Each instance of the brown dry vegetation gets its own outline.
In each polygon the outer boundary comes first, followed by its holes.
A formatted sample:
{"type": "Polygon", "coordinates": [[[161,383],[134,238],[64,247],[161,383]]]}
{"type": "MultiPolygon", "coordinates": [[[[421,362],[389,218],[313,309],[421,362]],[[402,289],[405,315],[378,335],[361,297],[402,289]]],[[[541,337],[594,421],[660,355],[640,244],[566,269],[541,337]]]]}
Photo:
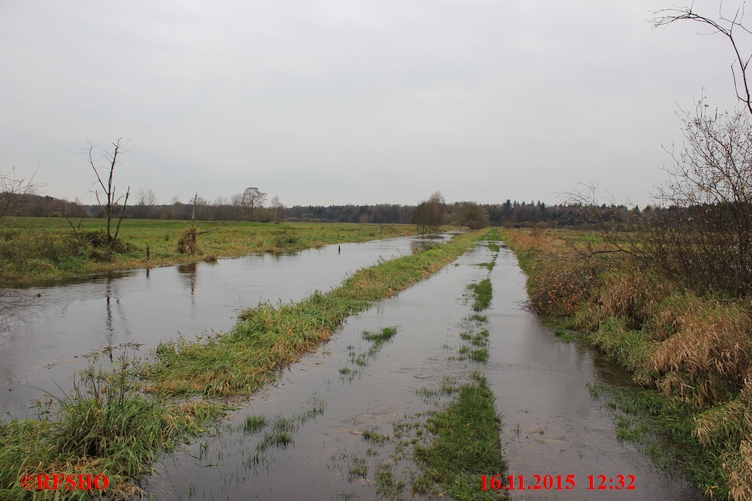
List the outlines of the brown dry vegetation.
{"type": "Polygon", "coordinates": [[[595,236],[573,231],[532,232],[516,230],[503,232],[505,241],[516,252],[527,275],[531,308],[539,314],[572,318],[571,324],[585,333],[585,340],[630,371],[635,382],[669,401],[655,415],[664,421],[690,423],[685,439],[704,452],[704,457],[689,460],[708,464],[685,466],[685,470],[712,499],[752,499],[752,306],[748,299],[731,299],[695,293],[678,287],[646,263],[626,254],[612,253],[613,248],[595,236]]]}

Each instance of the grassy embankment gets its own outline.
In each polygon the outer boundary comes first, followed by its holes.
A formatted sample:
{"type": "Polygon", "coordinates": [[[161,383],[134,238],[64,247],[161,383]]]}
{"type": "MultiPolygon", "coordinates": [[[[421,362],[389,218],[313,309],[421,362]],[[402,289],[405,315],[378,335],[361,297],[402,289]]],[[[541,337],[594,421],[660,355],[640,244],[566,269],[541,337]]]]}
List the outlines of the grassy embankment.
{"type": "Polygon", "coordinates": [[[106,223],[103,219],[83,219],[77,237],[64,218],[4,218],[0,227],[0,284],[20,284],[112,270],[141,268],[236,256],[260,252],[286,252],[344,242],[362,242],[376,239],[415,234],[415,225],[392,225],[333,223],[295,223],[271,224],[244,222],[232,222],[224,226],[214,222],[197,222],[198,231],[218,229],[198,236],[199,252],[193,255],[178,253],[178,242],[181,235],[191,224],[186,221],[164,220],[123,220],[118,241],[122,243],[110,259],[104,246],[104,230],[106,223]],[[147,260],[147,246],[150,254],[147,260]]]}
{"type": "Polygon", "coordinates": [[[521,266],[528,276],[527,284],[531,307],[538,312],[558,319],[557,333],[580,339],[593,346],[628,370],[637,384],[617,393],[609,405],[617,411],[617,432],[619,437],[640,442],[659,464],[678,464],[688,478],[713,499],[752,499],[752,308],[748,300],[698,295],[673,285],[652,270],[649,263],[607,253],[599,254],[590,252],[604,249],[597,235],[563,230],[542,232],[504,231],[505,241],[517,254],[521,266]]]}
{"type": "MultiPolygon", "coordinates": [[[[227,409],[225,401],[216,398],[247,396],[275,377],[276,372],[328,339],[346,317],[370,307],[374,302],[391,296],[434,273],[466,251],[478,236],[477,232],[457,236],[449,243],[360,270],[344,281],[342,285],[326,293],[316,292],[301,302],[260,306],[244,311],[232,332],[190,342],[183,340],[160,345],[153,360],[145,362],[122,356],[118,370],[108,372],[92,369],[81,377],[76,391],[60,404],[52,419],[14,421],[0,425],[0,497],[21,499],[34,497],[20,487],[22,475],[41,473],[87,473],[108,475],[112,486],[110,496],[117,492],[130,493],[137,491],[133,481],[151,471],[151,465],[162,452],[191,437],[202,433],[227,409]]],[[[67,496],[72,493],[57,491],[67,496]]]]}

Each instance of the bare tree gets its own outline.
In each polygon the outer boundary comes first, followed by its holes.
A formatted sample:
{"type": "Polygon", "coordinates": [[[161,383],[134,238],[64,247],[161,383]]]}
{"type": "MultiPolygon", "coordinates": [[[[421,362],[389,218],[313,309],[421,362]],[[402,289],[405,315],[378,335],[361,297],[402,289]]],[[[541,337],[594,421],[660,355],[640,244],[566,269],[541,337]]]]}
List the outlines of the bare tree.
{"type": "Polygon", "coordinates": [[[209,205],[207,200],[201,197],[196,193],[194,197],[191,202],[192,207],[192,211],[191,216],[192,224],[195,225],[196,218],[198,213],[199,219],[206,219],[205,208],[209,205]]]}
{"type": "Polygon", "coordinates": [[[284,215],[285,206],[281,203],[278,196],[274,196],[270,203],[270,207],[274,214],[275,222],[278,223],[283,219],[284,215]]]}
{"type": "Polygon", "coordinates": [[[673,166],[667,170],[669,181],[659,188],[658,197],[669,209],[652,213],[646,233],[646,247],[652,257],[669,276],[696,290],[708,290],[746,296],[752,291],[752,172],[752,125],[748,114],[740,110],[732,112],[709,111],[703,100],[699,100],[694,113],[686,113],[682,120],[684,141],[682,146],[669,151],[674,161],[673,166]]]}
{"type": "Polygon", "coordinates": [[[37,188],[33,182],[34,174],[27,179],[17,174],[15,167],[6,172],[0,171],[0,220],[10,214],[14,204],[21,195],[34,193],[37,188]]]}
{"type": "Polygon", "coordinates": [[[253,220],[254,212],[255,208],[261,208],[266,200],[267,194],[254,187],[247,187],[242,195],[241,204],[248,213],[250,220],[253,220]]]}
{"type": "Polygon", "coordinates": [[[106,232],[108,251],[111,254],[117,241],[122,220],[125,214],[130,193],[130,187],[128,187],[124,195],[118,195],[114,181],[114,174],[115,168],[119,161],[118,156],[123,152],[123,148],[127,147],[127,140],[124,144],[121,137],[113,145],[112,153],[102,149],[102,154],[108,164],[104,167],[98,166],[94,159],[94,151],[97,146],[88,141],[84,150],[89,164],[95,173],[97,180],[93,185],[91,191],[95,194],[98,204],[103,211],[107,219],[106,232]],[[120,212],[113,234],[112,229],[112,221],[118,208],[120,208],[120,212]],[[100,170],[104,170],[104,175],[100,174],[100,170]]]}
{"type": "Polygon", "coordinates": [[[157,198],[153,190],[149,189],[148,190],[140,189],[138,195],[138,204],[140,209],[141,217],[149,217],[151,212],[151,208],[157,204],[157,198]]]}

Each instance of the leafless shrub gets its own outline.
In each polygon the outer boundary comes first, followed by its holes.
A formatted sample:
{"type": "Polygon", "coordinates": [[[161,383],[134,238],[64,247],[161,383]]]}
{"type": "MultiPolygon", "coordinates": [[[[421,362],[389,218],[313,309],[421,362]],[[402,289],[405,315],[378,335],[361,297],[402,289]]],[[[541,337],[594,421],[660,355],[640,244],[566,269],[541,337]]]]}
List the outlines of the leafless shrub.
{"type": "Polygon", "coordinates": [[[682,146],[670,149],[675,164],[668,169],[669,182],[659,190],[658,196],[670,210],[657,211],[645,226],[644,239],[646,253],[664,273],[682,285],[703,293],[708,292],[745,296],[752,292],[752,166],[752,98],[747,71],[752,55],[745,51],[752,33],[745,25],[745,5],[730,7],[721,2],[716,13],[710,16],[701,13],[694,6],[661,10],[653,21],[654,27],[663,27],[686,21],[695,22],[709,29],[709,34],[721,36],[729,43],[734,59],[731,69],[739,108],[733,112],[720,112],[710,108],[702,96],[693,111],[681,113],[684,141],[682,146]]]}
{"type": "Polygon", "coordinates": [[[730,113],[708,112],[704,102],[700,100],[693,114],[686,113],[683,119],[685,144],[678,151],[671,151],[675,164],[668,169],[669,181],[659,189],[659,197],[669,208],[653,211],[643,221],[641,236],[644,254],[666,276],[680,285],[702,293],[712,292],[744,297],[752,291],[752,161],[752,124],[746,114],[740,112],[730,113]]]}

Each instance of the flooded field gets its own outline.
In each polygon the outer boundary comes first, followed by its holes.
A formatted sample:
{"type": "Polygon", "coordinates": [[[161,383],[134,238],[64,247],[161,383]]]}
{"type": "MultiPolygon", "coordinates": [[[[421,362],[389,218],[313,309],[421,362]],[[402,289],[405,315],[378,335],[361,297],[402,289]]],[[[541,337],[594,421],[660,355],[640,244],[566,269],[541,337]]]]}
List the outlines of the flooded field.
{"type": "Polygon", "coordinates": [[[441,389],[467,381],[473,372],[484,373],[495,394],[497,410],[503,417],[502,444],[510,475],[524,476],[529,486],[534,475],[573,476],[575,488],[510,491],[512,499],[563,499],[688,500],[704,498],[682,480],[657,469],[636,448],[616,440],[614,424],[603,403],[589,395],[588,385],[605,382],[621,384],[617,372],[580,345],[560,343],[534,316],[521,308],[525,299],[524,278],[512,253],[502,248],[493,271],[478,265],[490,261],[494,254],[485,246],[479,246],[433,277],[359,315],[351,317],[331,341],[281,374],[276,384],[255,395],[208,435],[159,462],[156,473],[143,481],[143,488],[156,499],[255,499],[272,500],[305,499],[410,499],[409,481],[416,467],[398,451],[403,431],[446,400],[441,389]],[[489,358],[485,363],[461,355],[462,335],[479,329],[467,294],[467,285],[490,277],[494,292],[492,306],[483,312],[485,328],[489,331],[489,358]],[[589,475],[598,487],[600,474],[607,479],[634,476],[634,490],[590,489],[589,475]],[[394,331],[389,340],[375,341],[384,330],[394,331]]]}
{"type": "Polygon", "coordinates": [[[29,403],[49,392],[56,395],[71,388],[74,372],[87,368],[86,354],[100,352],[107,356],[109,348],[124,343],[140,343],[142,354],[157,346],[159,341],[184,336],[189,340],[207,331],[223,332],[232,328],[240,311],[264,301],[270,302],[299,300],[316,289],[326,290],[339,284],[348,273],[376,263],[380,258],[387,259],[410,253],[413,246],[424,243],[417,238],[395,238],[369,242],[335,245],[283,255],[266,254],[219,260],[215,263],[196,263],[177,266],[116,273],[106,276],[77,277],[48,287],[6,290],[0,296],[0,383],[4,391],[0,392],[0,409],[14,417],[35,416],[35,410],[29,403]]]}

